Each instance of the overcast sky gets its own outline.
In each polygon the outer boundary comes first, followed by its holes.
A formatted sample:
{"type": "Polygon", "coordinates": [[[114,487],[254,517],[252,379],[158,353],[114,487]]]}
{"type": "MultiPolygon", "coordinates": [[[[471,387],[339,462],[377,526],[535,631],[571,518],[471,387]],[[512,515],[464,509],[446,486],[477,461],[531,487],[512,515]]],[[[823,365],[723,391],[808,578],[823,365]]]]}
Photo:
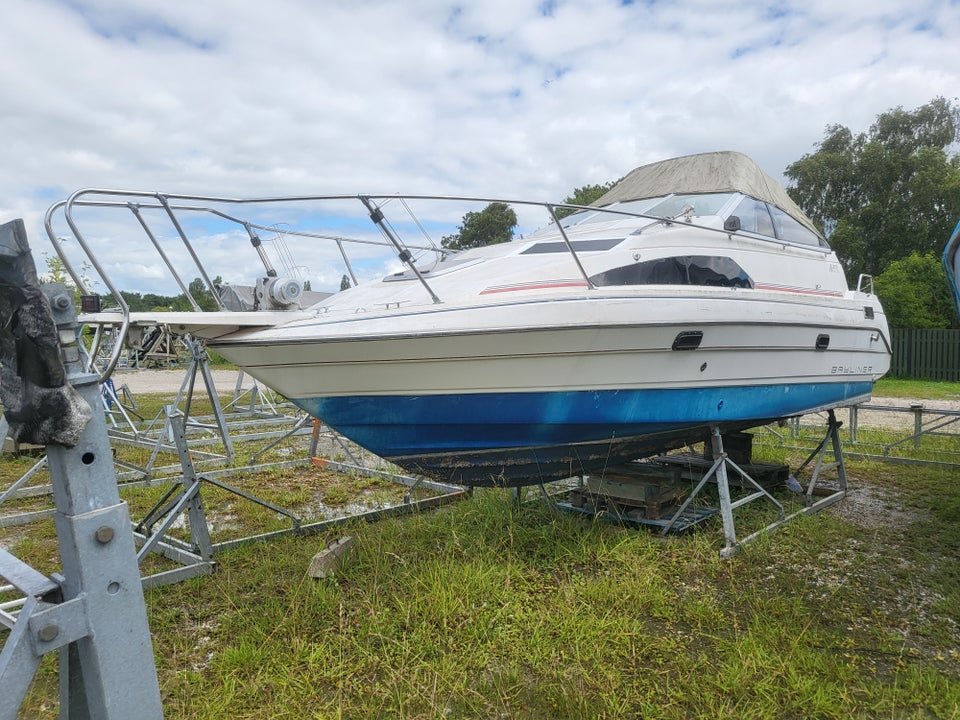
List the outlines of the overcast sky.
{"type": "MultiPolygon", "coordinates": [[[[678,155],[724,149],[743,151],[779,179],[787,165],[814,150],[828,123],[866,131],[879,113],[899,105],[912,110],[939,95],[953,100],[960,92],[960,0],[789,0],[778,2],[563,0],[273,0],[269,2],[205,0],[1,0],[0,222],[23,216],[36,251],[49,249],[41,221],[48,206],[83,186],[240,195],[382,192],[442,193],[561,200],[579,186],[615,180],[640,164],[678,155]]],[[[151,276],[118,244],[115,258],[124,288],[151,291],[151,276]]]]}

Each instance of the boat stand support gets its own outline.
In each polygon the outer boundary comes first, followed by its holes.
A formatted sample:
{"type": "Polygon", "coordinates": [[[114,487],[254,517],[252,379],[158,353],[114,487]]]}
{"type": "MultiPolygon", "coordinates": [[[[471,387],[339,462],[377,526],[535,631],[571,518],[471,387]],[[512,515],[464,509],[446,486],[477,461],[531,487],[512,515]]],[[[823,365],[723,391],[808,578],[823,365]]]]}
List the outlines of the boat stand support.
{"type": "MultiPolygon", "coordinates": [[[[841,422],[837,420],[834,409],[827,410],[828,419],[826,433],[817,446],[797,469],[795,474],[799,475],[813,462],[810,479],[805,490],[804,508],[785,516],[782,505],[772,498],[781,510],[779,519],[742,539],[737,541],[731,512],[723,513],[723,492],[721,489],[721,513],[723,517],[726,544],[720,555],[727,557],[735,553],[738,547],[791,521],[802,515],[818,512],[840,501],[847,495],[848,483],[840,434],[841,422]],[[837,483],[836,488],[824,489],[820,484],[823,472],[836,469],[837,483]],[[827,453],[832,453],[833,460],[828,462],[827,453]]],[[[757,494],[733,503],[729,502],[729,490],[727,486],[727,506],[730,510],[755,498],[757,494]]],[[[732,461],[727,461],[736,468],[732,461]]],[[[720,482],[718,474],[718,487],[720,482]]]]}
{"type": "MultiPolygon", "coordinates": [[[[173,403],[177,407],[183,406],[184,425],[215,431],[224,449],[224,453],[204,453],[205,457],[215,461],[232,462],[235,456],[234,445],[209,365],[209,356],[201,343],[185,335],[181,339],[191,354],[191,359],[173,403]],[[191,407],[194,397],[198,372],[201,378],[212,408],[212,424],[204,424],[191,419],[191,407]]],[[[154,438],[150,432],[153,422],[144,432],[127,416],[129,430],[124,431],[115,425],[112,429],[111,436],[114,442],[127,444],[151,449],[151,454],[145,466],[125,464],[126,468],[144,478],[153,477],[156,462],[161,451],[171,451],[175,430],[170,426],[169,417],[154,438]]],[[[124,408],[117,395],[117,406],[124,408]]],[[[111,382],[108,377],[105,387],[111,382]]],[[[154,422],[160,418],[159,413],[154,422]]],[[[127,396],[131,397],[128,389],[127,396]]]]}
{"type": "Polygon", "coordinates": [[[805,503],[803,508],[766,526],[740,541],[741,545],[803,515],[818,512],[842,500],[846,495],[848,486],[841,441],[839,431],[842,423],[836,419],[834,409],[829,409],[828,414],[828,426],[825,435],[816,448],[796,470],[797,475],[815,460],[810,480],[805,491],[805,503]],[[818,485],[822,472],[836,468],[838,480],[836,489],[825,490],[818,485]],[[828,450],[832,452],[834,458],[833,462],[825,462],[828,450]],[[821,499],[815,500],[815,495],[821,499]]]}
{"type": "Polygon", "coordinates": [[[182,399],[186,398],[183,413],[185,424],[189,424],[191,403],[193,399],[197,373],[201,374],[209,401],[213,409],[215,424],[224,447],[227,460],[232,462],[235,454],[230,434],[209,365],[209,357],[202,344],[188,336],[184,336],[182,340],[191,352],[191,360],[183,382],[174,403],[178,407],[182,399]]]}
{"type": "Polygon", "coordinates": [[[143,587],[153,587],[168,584],[203,574],[209,574],[214,571],[213,550],[201,494],[201,479],[197,477],[195,469],[187,444],[183,417],[175,406],[166,406],[167,422],[173,434],[183,472],[178,482],[169,489],[160,500],[133,529],[135,538],[140,546],[137,556],[138,564],[150,553],[156,551],[183,566],[174,570],[150,575],[143,578],[143,587]],[[167,537],[167,533],[180,516],[186,513],[191,539],[189,544],[167,537]],[[154,528],[159,520],[159,527],[154,528]]]}
{"type": "MultiPolygon", "coordinates": [[[[797,469],[796,474],[800,473],[815,459],[810,480],[805,492],[805,508],[801,513],[815,512],[837,502],[845,497],[848,487],[848,483],[840,434],[841,422],[836,419],[835,412],[831,408],[828,412],[827,432],[817,446],[797,469]],[[838,481],[838,487],[831,492],[823,493],[818,485],[823,471],[836,469],[838,481]],[[833,461],[827,462],[826,457],[828,451],[832,452],[833,461]],[[821,495],[819,500],[814,499],[815,494],[821,495]]],[[[800,513],[795,513],[792,517],[800,513]]]]}
{"type": "MultiPolygon", "coordinates": [[[[15,720],[45,653],[59,652],[60,719],[73,720],[162,719],[163,711],[127,504],[120,500],[103,413],[94,411],[72,447],[51,442],[46,446],[55,503],[55,523],[63,574],[44,575],[8,552],[0,550],[0,574],[25,598],[0,653],[0,720],[15,720]]],[[[83,372],[76,345],[76,327],[72,293],[62,286],[44,286],[53,299],[54,316],[67,372],[67,380],[91,409],[101,407],[97,376],[83,372]]]]}
{"type": "Polygon", "coordinates": [[[300,535],[316,534],[358,519],[370,521],[436,507],[463,498],[464,492],[461,488],[369,469],[315,458],[320,422],[315,422],[315,432],[310,451],[314,466],[345,472],[359,472],[386,477],[409,487],[402,504],[353,515],[306,523],[293,512],[212,477],[197,475],[186,440],[184,416],[175,406],[168,406],[167,421],[173,431],[182,469],[182,476],[134,528],[134,535],[141,548],[136,556],[141,563],[150,552],[156,552],[181,565],[177,568],[142,577],[143,587],[147,588],[171,584],[197,576],[214,572],[216,568],[215,554],[221,550],[291,534],[300,535]],[[216,543],[212,542],[207,516],[203,507],[202,490],[205,484],[215,486],[236,496],[264,507],[287,518],[291,524],[289,528],[216,543]],[[189,543],[168,535],[169,531],[184,513],[187,518],[190,536],[189,543]],[[412,493],[420,487],[443,494],[414,501],[412,493]]]}
{"type": "Polygon", "coordinates": [[[714,459],[714,463],[704,475],[684,502],[663,528],[660,535],[666,535],[678,522],[709,480],[715,479],[718,491],[720,511],[723,527],[725,544],[720,553],[724,558],[734,555],[740,545],[752,539],[757,533],[738,541],[733,510],[755,500],[765,498],[777,508],[779,521],[784,521],[785,511],[783,505],[729,457],[723,448],[722,436],[718,427],[714,426],[711,430],[710,440],[714,459]],[[735,500],[731,499],[728,469],[735,470],[743,479],[745,488],[748,484],[754,492],[735,500]]]}

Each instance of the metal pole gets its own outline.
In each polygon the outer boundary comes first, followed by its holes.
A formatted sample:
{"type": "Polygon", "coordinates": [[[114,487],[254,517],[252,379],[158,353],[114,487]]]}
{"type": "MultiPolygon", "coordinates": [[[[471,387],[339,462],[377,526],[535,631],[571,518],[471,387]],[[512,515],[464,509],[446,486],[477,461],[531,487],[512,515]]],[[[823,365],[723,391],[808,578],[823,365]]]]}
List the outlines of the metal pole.
{"type": "Polygon", "coordinates": [[[719,461],[716,472],[716,477],[719,499],[720,511],[724,530],[725,546],[721,551],[721,556],[728,556],[735,551],[737,542],[726,466],[727,456],[723,448],[722,440],[719,428],[715,426],[711,431],[711,441],[713,456],[719,461]]]}
{"type": "MultiPolygon", "coordinates": [[[[24,606],[18,618],[17,629],[7,640],[0,662],[0,680],[20,680],[11,664],[24,665],[24,643],[34,648],[23,670],[31,675],[43,654],[61,649],[62,674],[61,717],[71,720],[138,718],[162,718],[162,710],[150,636],[127,505],[119,499],[104,416],[95,412],[74,447],[50,444],[47,448],[56,511],[54,516],[64,576],[60,583],[61,602],[32,602],[24,606]]],[[[72,384],[92,408],[98,406],[97,375],[69,376],[72,384]]],[[[15,718],[19,695],[15,689],[1,693],[0,718],[15,718]]]]}
{"type": "Polygon", "coordinates": [[[371,219],[381,230],[398,252],[400,260],[409,267],[429,294],[435,304],[440,304],[441,301],[431,288],[416,265],[410,252],[391,231],[387,225],[382,210],[371,201],[368,197],[360,196],[361,201],[369,211],[371,219]]]}

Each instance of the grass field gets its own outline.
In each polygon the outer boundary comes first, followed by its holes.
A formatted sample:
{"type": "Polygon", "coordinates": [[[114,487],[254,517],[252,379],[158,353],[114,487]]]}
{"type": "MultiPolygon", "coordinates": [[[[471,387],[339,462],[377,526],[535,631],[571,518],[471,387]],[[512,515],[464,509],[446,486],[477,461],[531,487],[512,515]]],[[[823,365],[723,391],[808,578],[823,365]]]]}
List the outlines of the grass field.
{"type": "MultiPolygon", "coordinates": [[[[850,496],[827,511],[798,518],[724,560],[719,519],[682,535],[663,538],[650,532],[557,512],[532,494],[519,505],[508,491],[486,490],[438,510],[372,523],[355,523],[319,536],[292,536],[220,552],[217,573],[146,592],[166,719],[192,718],[960,718],[960,481],[956,469],[850,460],[850,496]],[[356,549],[336,579],[315,580],[305,573],[313,554],[346,533],[356,538],[356,549]]],[[[308,466],[244,477],[235,482],[277,503],[306,512],[320,504],[336,507],[360,497],[372,504],[395,502],[405,490],[383,480],[339,475],[308,466]]],[[[222,535],[280,528],[285,519],[211,490],[204,503],[222,535]]],[[[48,572],[57,567],[51,520],[0,530],[2,545],[48,572]]],[[[22,717],[56,718],[56,662],[46,658],[22,717]]],[[[960,398],[960,384],[909,385],[885,380],[878,396],[960,398]]],[[[754,457],[795,467],[807,453],[758,437],[754,457]]],[[[736,511],[740,536],[775,519],[770,507],[753,503],[736,511]]],[[[124,492],[135,518],[154,502],[163,487],[124,492]]],[[[23,459],[0,461],[1,489],[30,465],[23,459]]],[[[956,450],[957,436],[932,442],[929,451],[956,450]]],[[[44,498],[17,501],[24,510],[44,507],[44,498]]]]}
{"type": "Polygon", "coordinates": [[[960,400],[960,383],[908,380],[893,378],[882,378],[874,386],[874,395],[884,397],[897,397],[920,398],[931,400],[960,400]]]}

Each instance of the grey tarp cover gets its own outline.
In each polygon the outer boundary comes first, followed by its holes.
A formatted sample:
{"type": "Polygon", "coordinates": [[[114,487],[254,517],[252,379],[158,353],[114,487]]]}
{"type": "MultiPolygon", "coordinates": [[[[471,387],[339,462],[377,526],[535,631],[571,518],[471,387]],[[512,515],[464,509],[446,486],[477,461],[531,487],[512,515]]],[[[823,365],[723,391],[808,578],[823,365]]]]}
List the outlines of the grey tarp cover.
{"type": "Polygon", "coordinates": [[[605,194],[592,204],[598,206],[677,193],[740,192],[779,207],[818,235],[822,235],[790,197],[780,183],[765,172],[751,159],[742,153],[731,151],[717,151],[674,158],[638,167],[629,173],[605,194]]]}

